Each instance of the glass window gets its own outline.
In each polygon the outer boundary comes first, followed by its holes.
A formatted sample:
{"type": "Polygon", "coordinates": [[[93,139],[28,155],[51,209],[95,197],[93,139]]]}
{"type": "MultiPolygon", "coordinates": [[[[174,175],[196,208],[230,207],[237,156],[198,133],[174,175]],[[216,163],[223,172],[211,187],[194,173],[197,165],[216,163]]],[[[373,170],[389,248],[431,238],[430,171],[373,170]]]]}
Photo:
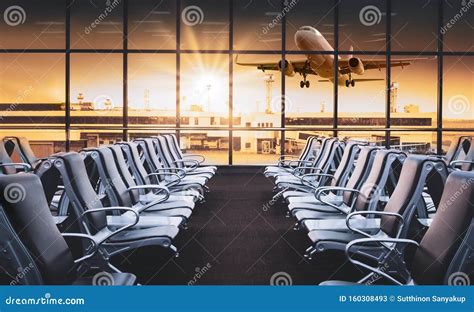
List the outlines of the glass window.
{"type": "Polygon", "coordinates": [[[437,90],[438,86],[437,81],[437,59],[432,57],[421,58],[415,55],[411,56],[392,56],[392,60],[391,81],[392,85],[391,90],[391,123],[392,127],[428,127],[435,128],[437,123],[437,90]],[[405,66],[396,66],[396,59],[416,59],[411,65],[405,66]]]}
{"type": "Polygon", "coordinates": [[[281,0],[254,1],[244,0],[234,0],[234,49],[239,50],[281,50],[281,41],[282,37],[281,26],[282,17],[283,13],[281,0]]]}
{"type": "Polygon", "coordinates": [[[176,49],[176,1],[172,0],[135,0],[129,2],[129,9],[128,16],[129,20],[128,39],[128,45],[129,49],[176,49]]]}
{"type": "MultiPolygon", "coordinates": [[[[371,127],[385,127],[385,113],[386,91],[385,70],[378,71],[378,69],[366,70],[361,71],[361,75],[351,74],[354,85],[348,84],[349,76],[347,73],[339,78],[338,92],[339,98],[338,125],[342,127],[362,126],[366,128],[371,127]],[[362,81],[365,79],[374,79],[374,81],[362,81]]],[[[351,57],[359,60],[359,64],[367,64],[371,62],[385,60],[383,56],[360,55],[351,57]]],[[[348,63],[351,56],[345,55],[341,55],[341,59],[340,64],[348,63]]]]}
{"type": "Polygon", "coordinates": [[[466,34],[472,33],[474,16],[474,2],[467,0],[444,0],[444,22],[441,31],[444,35],[444,51],[472,51],[472,40],[467,39],[471,36],[466,37],[466,34]]]}
{"type": "Polygon", "coordinates": [[[391,134],[391,148],[398,149],[406,152],[412,154],[427,154],[436,153],[436,143],[437,137],[436,132],[429,132],[407,131],[400,132],[392,131],[391,134]]]}
{"type": "Polygon", "coordinates": [[[129,54],[128,66],[128,84],[129,90],[128,97],[129,119],[129,124],[144,126],[163,125],[174,127],[176,126],[176,78],[176,54],[129,54]]]}
{"type": "Polygon", "coordinates": [[[71,54],[71,123],[83,126],[106,127],[110,125],[122,125],[123,121],[123,86],[122,63],[123,59],[121,54],[104,54],[97,53],[93,54],[71,54]]]}
{"type": "Polygon", "coordinates": [[[465,57],[449,56],[451,57],[444,57],[443,78],[443,128],[473,128],[474,114],[474,101],[473,80],[472,76],[474,71],[474,57],[463,56],[465,57]]]}
{"type": "Polygon", "coordinates": [[[204,164],[215,165],[224,165],[228,164],[229,150],[229,132],[224,130],[220,131],[207,131],[203,130],[201,131],[195,130],[197,131],[181,131],[180,138],[180,144],[181,150],[185,153],[203,155],[206,159],[204,164]]]}
{"type": "Polygon", "coordinates": [[[64,125],[65,81],[65,66],[63,54],[48,54],[0,54],[0,116],[2,125],[8,124],[13,125],[24,124],[30,126],[36,125],[45,128],[49,125],[64,125]]]}
{"type": "Polygon", "coordinates": [[[335,2],[331,0],[316,1],[312,0],[289,0],[287,5],[288,11],[286,21],[286,50],[333,50],[334,44],[334,14],[335,2]],[[300,28],[305,27],[309,29],[308,26],[320,32],[314,32],[315,35],[311,36],[311,34],[308,30],[309,36],[304,34],[304,29],[300,28]],[[319,44],[319,33],[325,39],[330,46],[319,44]],[[316,38],[312,40],[306,37],[316,38]]]}
{"type": "Polygon", "coordinates": [[[0,12],[2,12],[2,19],[0,25],[0,49],[60,49],[65,47],[65,0],[59,0],[38,1],[18,0],[5,0],[0,2],[0,12]]]}
{"type": "Polygon", "coordinates": [[[71,7],[71,48],[82,49],[123,49],[123,1],[118,0],[97,1],[93,0],[75,0],[71,7]]]}
{"type": "Polygon", "coordinates": [[[436,51],[438,42],[437,39],[438,28],[437,30],[438,10],[438,6],[437,1],[415,0],[410,1],[392,1],[392,38],[391,47],[393,51],[436,51]]]}
{"type": "Polygon", "coordinates": [[[122,138],[123,134],[121,130],[99,129],[72,129],[70,135],[70,151],[79,151],[85,148],[90,148],[113,144],[122,141],[123,137],[122,138]]]}
{"type": "Polygon", "coordinates": [[[349,51],[352,46],[354,50],[365,51],[383,51],[387,48],[385,47],[386,23],[386,0],[362,0],[358,1],[348,0],[341,0],[340,4],[339,31],[339,50],[349,51]]]}
{"type": "Polygon", "coordinates": [[[212,0],[183,0],[181,4],[181,49],[204,50],[225,50],[229,49],[229,2],[222,0],[218,1],[212,0]]]}
{"type": "MultiPolygon", "coordinates": [[[[286,126],[289,127],[295,126],[299,127],[304,126],[312,127],[319,126],[328,128],[333,126],[333,110],[334,88],[333,82],[334,72],[333,61],[335,56],[324,54],[311,54],[311,70],[319,75],[309,74],[307,77],[308,85],[303,83],[303,77],[299,74],[290,77],[286,76],[286,126]]],[[[288,56],[288,59],[291,64],[298,64],[307,59],[306,56],[288,56]]]]}
{"type": "MultiPolygon", "coordinates": [[[[236,64],[234,67],[233,91],[233,113],[235,117],[241,118],[241,124],[233,126],[256,127],[264,127],[268,124],[272,127],[281,127],[281,104],[282,100],[281,93],[281,71],[277,70],[270,70],[263,72],[256,68],[260,65],[246,66],[236,64]]],[[[270,54],[264,55],[240,55],[238,61],[240,63],[255,63],[255,64],[268,62],[278,64],[281,59],[280,55],[274,55],[270,54]]]]}
{"type": "Polygon", "coordinates": [[[181,79],[180,84],[181,108],[182,126],[188,126],[189,125],[194,126],[197,118],[198,126],[228,126],[229,90],[229,73],[228,68],[229,60],[229,56],[225,54],[181,54],[181,79]]]}
{"type": "Polygon", "coordinates": [[[233,163],[237,165],[242,164],[277,164],[280,153],[281,131],[233,131],[233,163]]]}

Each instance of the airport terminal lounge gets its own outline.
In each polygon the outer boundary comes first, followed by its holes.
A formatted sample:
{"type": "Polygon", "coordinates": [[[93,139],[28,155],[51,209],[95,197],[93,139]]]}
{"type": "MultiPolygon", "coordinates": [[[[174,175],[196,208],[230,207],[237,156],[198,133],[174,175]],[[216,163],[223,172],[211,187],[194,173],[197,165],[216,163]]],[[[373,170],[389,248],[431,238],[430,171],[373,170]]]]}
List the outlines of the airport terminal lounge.
{"type": "MultiPolygon", "coordinates": [[[[114,305],[125,295],[146,305],[162,290],[162,311],[254,311],[302,310],[306,294],[331,305],[321,310],[335,310],[343,304],[399,304],[399,309],[458,311],[473,311],[474,255],[474,0],[0,0],[0,293],[12,294],[0,304],[0,311],[20,311],[19,299],[39,290],[47,309],[54,310],[61,291],[97,297],[115,296],[114,305]],[[230,299],[236,306],[224,307],[232,291],[234,297],[251,297],[260,304],[276,301],[279,306],[244,307],[245,300],[230,299]],[[428,284],[441,293],[427,295],[429,300],[406,299],[428,284]]],[[[144,306],[117,306],[113,309],[126,311],[147,310],[144,306]]],[[[100,310],[100,303],[89,298],[87,311],[100,310]]]]}

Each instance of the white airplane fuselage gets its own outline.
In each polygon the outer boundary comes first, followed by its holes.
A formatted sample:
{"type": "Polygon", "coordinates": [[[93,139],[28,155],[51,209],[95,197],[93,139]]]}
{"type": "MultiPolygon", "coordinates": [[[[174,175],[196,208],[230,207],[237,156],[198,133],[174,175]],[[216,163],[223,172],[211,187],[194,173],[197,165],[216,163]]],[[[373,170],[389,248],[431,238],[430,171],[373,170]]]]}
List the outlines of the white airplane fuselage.
{"type": "MultiPolygon", "coordinates": [[[[315,51],[323,51],[334,52],[333,48],[320,32],[314,28],[309,26],[303,26],[295,33],[295,43],[299,50],[304,51],[312,50],[315,51]]],[[[330,54],[307,54],[306,56],[309,62],[310,68],[321,77],[334,82],[334,55],[330,54]]],[[[349,74],[340,74],[338,71],[338,84],[344,86],[349,78],[349,74]]]]}

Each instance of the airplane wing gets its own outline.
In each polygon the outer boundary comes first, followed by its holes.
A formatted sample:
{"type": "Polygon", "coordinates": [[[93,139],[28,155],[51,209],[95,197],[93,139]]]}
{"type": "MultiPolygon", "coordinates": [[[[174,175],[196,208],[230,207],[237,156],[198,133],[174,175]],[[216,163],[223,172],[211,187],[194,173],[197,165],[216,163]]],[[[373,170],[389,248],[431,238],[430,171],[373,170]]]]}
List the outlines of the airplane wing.
{"type": "MultiPolygon", "coordinates": [[[[278,71],[280,70],[278,62],[240,62],[238,61],[239,55],[237,55],[235,61],[236,65],[247,66],[251,66],[263,71],[272,70],[278,71]]],[[[292,66],[293,66],[295,72],[303,74],[303,73],[316,75],[318,74],[311,69],[312,68],[307,68],[306,64],[307,60],[306,59],[304,60],[290,61],[292,66]]]]}
{"type": "MultiPolygon", "coordinates": [[[[362,82],[379,81],[383,81],[386,79],[378,79],[372,78],[368,78],[366,79],[363,78],[359,79],[351,79],[354,80],[356,82],[362,82]]],[[[318,80],[318,82],[331,82],[333,81],[327,80],[318,80]]]]}
{"type": "MultiPolygon", "coordinates": [[[[386,60],[366,60],[360,59],[363,65],[365,70],[386,68],[386,60]]],[[[425,60],[428,58],[418,58],[414,59],[401,59],[391,60],[391,67],[402,67],[410,65],[414,62],[420,60],[425,60]]],[[[346,74],[350,73],[349,64],[349,59],[343,59],[338,62],[340,69],[341,74],[346,74]]]]}

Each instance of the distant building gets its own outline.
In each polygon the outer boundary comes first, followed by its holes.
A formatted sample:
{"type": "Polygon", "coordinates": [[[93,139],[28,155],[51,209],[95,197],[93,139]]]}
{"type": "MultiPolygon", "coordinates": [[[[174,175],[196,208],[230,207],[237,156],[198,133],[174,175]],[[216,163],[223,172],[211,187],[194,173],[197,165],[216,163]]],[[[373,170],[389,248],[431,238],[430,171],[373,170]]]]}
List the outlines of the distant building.
{"type": "Polygon", "coordinates": [[[420,110],[418,105],[414,104],[409,104],[404,106],[404,111],[405,113],[414,114],[420,113],[420,110]]]}

